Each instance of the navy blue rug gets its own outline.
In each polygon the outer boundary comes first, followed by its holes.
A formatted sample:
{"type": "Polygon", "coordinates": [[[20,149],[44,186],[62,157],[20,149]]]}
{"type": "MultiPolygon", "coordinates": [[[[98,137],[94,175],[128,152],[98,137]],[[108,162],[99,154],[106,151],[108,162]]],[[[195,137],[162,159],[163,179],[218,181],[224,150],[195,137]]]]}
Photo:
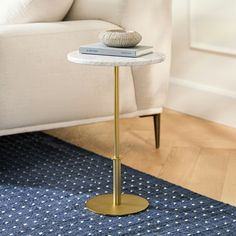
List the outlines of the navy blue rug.
{"type": "Polygon", "coordinates": [[[180,187],[124,166],[123,171],[123,191],[127,193],[134,193],[146,197],[150,203],[149,209],[142,213],[125,217],[109,217],[97,215],[86,210],[84,206],[85,201],[96,194],[108,193],[112,192],[112,161],[98,155],[64,142],[42,133],[31,133],[1,137],[0,141],[0,236],[39,235],[75,236],[90,235],[195,235],[236,235],[236,208],[205,197],[180,187]]]}

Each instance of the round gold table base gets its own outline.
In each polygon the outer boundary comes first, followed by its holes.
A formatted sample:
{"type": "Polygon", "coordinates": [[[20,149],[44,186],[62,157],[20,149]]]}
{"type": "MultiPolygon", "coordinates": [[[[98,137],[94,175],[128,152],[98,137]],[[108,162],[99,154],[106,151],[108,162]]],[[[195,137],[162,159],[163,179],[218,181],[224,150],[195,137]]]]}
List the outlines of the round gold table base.
{"type": "Polygon", "coordinates": [[[141,197],[135,195],[129,194],[122,194],[121,197],[121,204],[119,205],[114,205],[113,202],[113,195],[111,194],[106,194],[104,195],[100,195],[95,197],[91,199],[86,202],[86,207],[93,212],[97,213],[98,214],[114,216],[121,216],[138,213],[144,210],[148,207],[149,204],[147,200],[141,197]]]}

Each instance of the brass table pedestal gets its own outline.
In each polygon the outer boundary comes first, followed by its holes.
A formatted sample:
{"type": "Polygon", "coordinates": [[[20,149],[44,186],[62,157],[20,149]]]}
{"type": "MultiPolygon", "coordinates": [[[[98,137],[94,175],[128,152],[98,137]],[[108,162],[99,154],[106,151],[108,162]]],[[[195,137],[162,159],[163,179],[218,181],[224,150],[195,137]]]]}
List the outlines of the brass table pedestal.
{"type": "Polygon", "coordinates": [[[129,194],[121,194],[121,204],[117,205],[116,206],[113,202],[113,194],[107,194],[103,195],[100,195],[93,198],[88,201],[87,200],[86,207],[90,210],[98,214],[114,216],[123,216],[131,214],[134,214],[144,210],[148,207],[149,204],[147,200],[141,197],[135,195],[129,194]]]}
{"type": "Polygon", "coordinates": [[[146,209],[149,204],[147,200],[139,196],[134,195],[130,194],[121,194],[121,162],[119,154],[119,66],[114,66],[114,79],[115,77],[114,84],[114,146],[113,169],[113,194],[109,194],[101,195],[92,198],[86,202],[86,207],[93,212],[104,215],[118,216],[122,216],[137,213],[146,209]]]}
{"type": "Polygon", "coordinates": [[[86,207],[93,212],[99,214],[115,216],[122,216],[137,213],[146,209],[149,204],[147,200],[139,196],[134,195],[130,194],[121,194],[121,162],[119,148],[119,66],[134,66],[147,65],[159,63],[163,62],[165,59],[165,55],[161,53],[155,52],[139,57],[134,58],[130,57],[117,57],[97,55],[92,55],[82,54],[77,51],[69,53],[67,57],[70,62],[87,65],[108,66],[113,66],[114,68],[114,134],[114,146],[113,169],[113,193],[111,194],[100,195],[90,199],[86,203],[86,207]]]}

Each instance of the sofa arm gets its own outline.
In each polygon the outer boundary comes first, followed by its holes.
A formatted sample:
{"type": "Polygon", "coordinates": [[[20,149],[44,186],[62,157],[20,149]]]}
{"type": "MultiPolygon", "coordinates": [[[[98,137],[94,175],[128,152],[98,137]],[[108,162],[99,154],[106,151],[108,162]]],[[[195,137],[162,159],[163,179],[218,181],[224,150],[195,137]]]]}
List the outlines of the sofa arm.
{"type": "Polygon", "coordinates": [[[123,28],[135,30],[139,32],[143,37],[142,44],[153,45],[155,50],[163,53],[166,55],[166,59],[163,63],[150,66],[133,67],[133,72],[136,96],[136,100],[138,109],[149,109],[161,107],[163,106],[166,96],[168,87],[171,55],[170,53],[171,49],[171,0],[149,0],[145,2],[142,0],[127,0],[127,4],[124,13],[121,24],[123,28]]]}
{"type": "Polygon", "coordinates": [[[102,20],[113,23],[113,24],[120,25],[121,23],[122,16],[126,3],[124,3],[128,0],[74,0],[74,2],[72,6],[65,19],[66,20],[68,21],[73,20],[102,20]]]}
{"type": "Polygon", "coordinates": [[[75,0],[74,4],[67,17],[67,20],[86,19],[100,19],[117,24],[126,29],[135,30],[139,32],[143,37],[142,44],[153,45],[155,50],[166,54],[166,59],[164,63],[151,66],[139,67],[133,67],[133,72],[136,94],[137,103],[138,109],[142,109],[146,110],[154,108],[159,108],[163,106],[167,92],[170,67],[171,31],[171,0],[147,0],[149,1],[140,0],[75,0]]]}

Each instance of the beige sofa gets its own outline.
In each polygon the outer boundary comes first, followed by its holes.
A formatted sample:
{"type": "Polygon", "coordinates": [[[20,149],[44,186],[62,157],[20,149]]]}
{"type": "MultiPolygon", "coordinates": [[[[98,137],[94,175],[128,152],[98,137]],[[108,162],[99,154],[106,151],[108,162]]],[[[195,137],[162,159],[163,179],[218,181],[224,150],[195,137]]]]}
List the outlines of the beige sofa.
{"type": "Polygon", "coordinates": [[[155,49],[166,54],[166,59],[165,63],[149,66],[143,66],[131,68],[121,68],[121,112],[123,117],[130,117],[152,115],[161,113],[167,90],[168,84],[170,57],[171,25],[171,2],[167,0],[75,0],[70,11],[66,17],[65,21],[49,23],[35,23],[0,26],[0,135],[49,129],[84,124],[112,119],[113,109],[113,69],[106,67],[94,67],[72,64],[67,61],[66,56],[68,52],[78,49],[80,45],[96,42],[101,31],[120,27],[135,30],[141,33],[143,37],[143,44],[153,45],[155,49]]]}

